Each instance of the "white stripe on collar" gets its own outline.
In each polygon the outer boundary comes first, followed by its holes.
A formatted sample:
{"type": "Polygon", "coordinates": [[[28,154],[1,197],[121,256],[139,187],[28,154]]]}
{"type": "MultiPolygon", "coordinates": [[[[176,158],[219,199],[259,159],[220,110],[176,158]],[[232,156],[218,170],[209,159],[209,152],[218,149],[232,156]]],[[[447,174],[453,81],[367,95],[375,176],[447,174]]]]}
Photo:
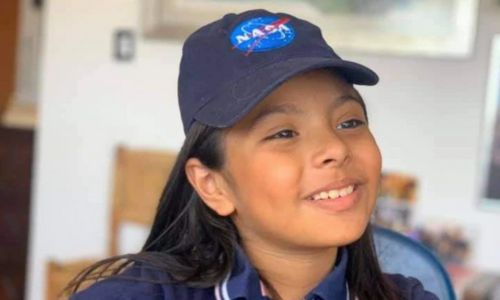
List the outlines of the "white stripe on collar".
{"type": "Polygon", "coordinates": [[[231,273],[232,272],[228,272],[228,273],[222,284],[222,296],[224,300],[231,300],[229,296],[227,287],[228,283],[231,273]]]}
{"type": "Polygon", "coordinates": [[[218,300],[222,300],[221,296],[220,295],[220,289],[218,284],[216,285],[215,285],[214,289],[215,299],[218,300]]]}
{"type": "MultiPolygon", "coordinates": [[[[214,289],[216,300],[231,300],[228,293],[227,286],[230,276],[230,271],[229,273],[223,281],[215,286],[214,289]]],[[[265,291],[265,288],[262,282],[263,281],[260,281],[261,291],[262,295],[267,297],[268,296],[265,291]]],[[[346,300],[350,300],[350,293],[348,285],[346,281],[346,300]]],[[[359,299],[356,296],[355,299],[359,299]]]]}

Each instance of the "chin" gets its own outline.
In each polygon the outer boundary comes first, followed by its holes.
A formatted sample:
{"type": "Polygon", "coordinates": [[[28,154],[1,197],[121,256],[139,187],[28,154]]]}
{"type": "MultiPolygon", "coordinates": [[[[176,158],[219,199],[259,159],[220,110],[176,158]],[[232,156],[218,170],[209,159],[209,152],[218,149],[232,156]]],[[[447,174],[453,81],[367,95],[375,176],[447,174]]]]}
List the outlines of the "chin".
{"type": "Polygon", "coordinates": [[[336,231],[338,230],[333,230],[324,231],[324,234],[317,236],[323,241],[317,241],[326,246],[333,247],[340,247],[345,246],[351,244],[360,239],[363,234],[367,228],[368,222],[362,222],[355,224],[351,224],[347,226],[343,226],[342,230],[336,231]]]}

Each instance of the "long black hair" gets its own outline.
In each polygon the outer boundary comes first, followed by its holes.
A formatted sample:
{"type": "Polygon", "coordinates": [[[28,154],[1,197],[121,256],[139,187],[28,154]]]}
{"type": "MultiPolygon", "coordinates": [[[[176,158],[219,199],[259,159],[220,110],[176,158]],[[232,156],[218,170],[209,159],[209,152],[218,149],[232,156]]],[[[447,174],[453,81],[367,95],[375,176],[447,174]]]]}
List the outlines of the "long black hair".
{"type": "MultiPolygon", "coordinates": [[[[166,271],[172,279],[169,283],[180,283],[193,287],[207,287],[216,285],[231,271],[239,236],[236,228],[230,217],[221,217],[206,206],[188,181],[184,169],[187,160],[192,157],[198,158],[208,168],[219,170],[224,166],[223,130],[195,123],[188,132],[160,199],[150,233],[140,253],[116,256],[97,262],[84,270],[65,288],[68,293],[75,293],[83,282],[90,280],[100,280],[117,274],[134,263],[139,263],[166,271]]],[[[346,276],[351,295],[364,299],[384,300],[396,299],[396,290],[384,276],[378,263],[373,244],[371,227],[369,224],[360,239],[347,246],[349,258],[346,276]]],[[[363,109],[367,112],[364,103],[362,103],[363,109]]]]}

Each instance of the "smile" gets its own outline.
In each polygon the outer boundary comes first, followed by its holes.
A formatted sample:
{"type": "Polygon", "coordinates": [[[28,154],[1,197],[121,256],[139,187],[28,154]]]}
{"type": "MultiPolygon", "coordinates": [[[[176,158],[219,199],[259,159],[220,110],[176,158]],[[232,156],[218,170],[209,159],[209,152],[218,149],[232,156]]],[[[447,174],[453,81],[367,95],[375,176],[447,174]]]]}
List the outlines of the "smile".
{"type": "Polygon", "coordinates": [[[346,187],[339,189],[334,189],[326,191],[322,191],[311,196],[309,199],[314,201],[330,199],[336,199],[342,197],[348,196],[354,192],[356,186],[353,184],[346,187]]]}

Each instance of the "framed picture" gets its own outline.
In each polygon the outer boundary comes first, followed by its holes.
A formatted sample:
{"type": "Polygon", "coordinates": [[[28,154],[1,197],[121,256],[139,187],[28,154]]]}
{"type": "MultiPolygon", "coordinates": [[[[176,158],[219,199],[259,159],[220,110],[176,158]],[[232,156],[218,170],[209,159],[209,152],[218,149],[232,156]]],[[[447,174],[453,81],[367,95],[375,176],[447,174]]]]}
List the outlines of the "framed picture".
{"type": "Polygon", "coordinates": [[[481,155],[480,178],[480,193],[481,203],[489,207],[494,206],[500,209],[500,34],[494,37],[492,41],[491,61],[487,91],[487,97],[484,112],[484,119],[481,155]]]}
{"type": "Polygon", "coordinates": [[[382,0],[378,1],[366,0],[142,0],[141,4],[143,8],[142,19],[143,35],[148,38],[175,39],[183,39],[197,28],[230,12],[238,12],[255,8],[264,8],[274,12],[284,11],[313,22],[321,28],[326,39],[337,49],[365,52],[402,55],[413,55],[433,57],[452,57],[461,58],[469,56],[472,51],[475,35],[477,18],[478,0],[382,0]]]}

